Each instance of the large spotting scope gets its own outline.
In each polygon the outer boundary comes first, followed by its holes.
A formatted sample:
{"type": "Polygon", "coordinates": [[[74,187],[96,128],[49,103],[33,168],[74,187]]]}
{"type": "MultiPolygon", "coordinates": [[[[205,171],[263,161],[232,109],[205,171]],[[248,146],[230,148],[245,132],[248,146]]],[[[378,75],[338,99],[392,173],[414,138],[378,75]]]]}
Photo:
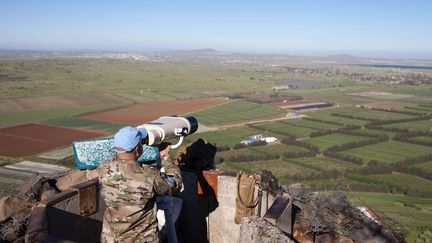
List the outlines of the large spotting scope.
{"type": "Polygon", "coordinates": [[[192,116],[183,117],[171,116],[164,116],[157,119],[147,123],[137,126],[137,128],[145,128],[148,133],[148,145],[152,145],[157,144],[165,140],[174,138],[178,138],[180,139],[178,143],[170,147],[175,148],[181,145],[184,137],[194,133],[198,130],[198,122],[196,118],[192,116]]]}

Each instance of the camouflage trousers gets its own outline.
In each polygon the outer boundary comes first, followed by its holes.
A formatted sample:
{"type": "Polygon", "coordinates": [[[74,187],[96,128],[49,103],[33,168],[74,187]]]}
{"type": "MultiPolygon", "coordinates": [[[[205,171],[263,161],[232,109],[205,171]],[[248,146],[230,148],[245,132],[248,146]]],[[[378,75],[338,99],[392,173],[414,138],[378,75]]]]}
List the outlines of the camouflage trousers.
{"type": "MultiPolygon", "coordinates": [[[[146,222],[149,220],[138,220],[130,230],[124,231],[123,229],[131,224],[128,222],[110,222],[108,219],[111,217],[107,209],[104,215],[102,231],[101,238],[101,243],[133,243],[158,242],[157,229],[157,220],[151,220],[151,222],[146,222]]],[[[155,219],[154,214],[152,209],[151,215],[147,215],[155,219]]],[[[148,217],[145,218],[148,219],[148,217]]]]}

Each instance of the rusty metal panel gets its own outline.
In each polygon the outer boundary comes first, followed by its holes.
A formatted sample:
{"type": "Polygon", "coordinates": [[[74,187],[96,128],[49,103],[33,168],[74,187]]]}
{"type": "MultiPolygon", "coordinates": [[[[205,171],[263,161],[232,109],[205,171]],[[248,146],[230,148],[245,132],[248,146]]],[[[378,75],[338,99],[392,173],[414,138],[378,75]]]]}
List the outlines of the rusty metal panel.
{"type": "Polygon", "coordinates": [[[291,199],[288,194],[283,194],[285,195],[276,198],[276,199],[264,216],[264,220],[265,219],[272,224],[276,226],[281,230],[286,233],[291,234],[292,232],[292,206],[291,199]]]}
{"type": "Polygon", "coordinates": [[[83,188],[79,188],[79,214],[82,216],[87,216],[93,214],[97,212],[97,184],[92,184],[88,186],[83,188]]]}
{"type": "Polygon", "coordinates": [[[216,198],[217,198],[218,188],[218,172],[216,171],[210,170],[205,170],[198,174],[198,183],[197,194],[201,196],[210,196],[216,198]]]}

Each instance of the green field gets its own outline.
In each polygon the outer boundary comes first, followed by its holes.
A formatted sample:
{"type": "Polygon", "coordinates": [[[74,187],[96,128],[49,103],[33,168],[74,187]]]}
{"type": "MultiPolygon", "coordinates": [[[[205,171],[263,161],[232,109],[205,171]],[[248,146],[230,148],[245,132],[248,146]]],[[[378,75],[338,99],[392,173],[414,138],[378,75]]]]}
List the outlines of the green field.
{"type": "Polygon", "coordinates": [[[162,91],[166,92],[185,93],[207,91],[238,91],[271,90],[270,86],[260,80],[266,74],[255,71],[263,69],[257,65],[240,63],[236,64],[225,65],[218,62],[202,61],[176,62],[152,62],[120,59],[64,58],[48,59],[0,59],[1,70],[0,75],[9,75],[2,82],[0,89],[0,97],[59,94],[88,92],[93,91],[134,91],[138,90],[156,92],[162,91]]]}
{"type": "MultiPolygon", "coordinates": [[[[220,126],[221,130],[189,135],[183,144],[202,138],[217,146],[232,146],[254,135],[272,136],[281,140],[289,134],[298,136],[300,140],[318,146],[321,151],[331,146],[364,140],[368,137],[343,134],[333,134],[311,138],[307,138],[312,132],[341,127],[337,125],[303,119],[276,121],[263,121],[255,126],[273,131],[268,132],[241,125],[247,122],[280,118],[290,111],[278,109],[268,105],[251,102],[245,99],[261,101],[276,98],[275,102],[279,102],[289,95],[312,101],[328,101],[336,103],[333,107],[298,112],[313,118],[348,125],[364,126],[368,121],[362,119],[390,120],[412,118],[416,116],[392,112],[385,112],[359,108],[359,104],[371,107],[394,107],[399,110],[422,113],[432,112],[432,85],[402,85],[394,86],[389,84],[360,82],[351,79],[292,73],[281,70],[281,66],[292,67],[335,69],[345,73],[353,72],[370,75],[386,76],[399,75],[399,71],[321,63],[312,63],[308,61],[247,57],[221,56],[207,58],[196,58],[190,55],[186,58],[158,57],[139,61],[130,59],[96,58],[0,58],[0,98],[5,101],[0,109],[0,128],[30,122],[37,122],[59,126],[92,130],[112,134],[125,124],[120,124],[77,118],[78,114],[158,100],[172,100],[217,97],[231,97],[226,103],[192,113],[202,124],[209,126],[220,126]],[[276,92],[271,88],[287,80],[315,80],[324,82],[325,87],[301,88],[276,92]],[[349,95],[361,91],[381,91],[396,94],[384,97],[395,100],[349,95]],[[337,113],[361,118],[348,118],[331,115],[337,113]],[[410,94],[416,96],[402,99],[398,94],[410,94]]],[[[286,152],[306,151],[305,148],[281,144],[272,144],[219,152],[215,155],[226,160],[216,165],[219,169],[237,171],[242,170],[248,173],[260,173],[264,169],[269,170],[278,177],[280,184],[301,183],[310,184],[315,190],[343,190],[356,205],[369,204],[394,227],[401,225],[409,242],[413,242],[420,233],[428,229],[432,231],[432,198],[409,197],[398,193],[413,189],[432,191],[432,181],[412,175],[397,173],[366,176],[354,171],[366,166],[371,159],[388,164],[431,153],[431,147],[396,141],[388,141],[343,151],[339,153],[361,157],[364,165],[359,165],[318,154],[314,157],[288,158],[282,155],[286,152]],[[228,157],[242,155],[257,155],[278,154],[281,158],[271,161],[231,162],[228,157]],[[393,193],[374,193],[350,192],[350,187],[360,191],[386,191],[390,188],[393,193]]],[[[432,131],[432,120],[388,124],[384,126],[426,131],[432,131]]],[[[26,159],[73,167],[74,159],[70,157],[62,161],[44,160],[33,156],[26,159]]],[[[364,128],[356,131],[374,134],[384,134],[393,137],[398,133],[364,128]]],[[[10,193],[16,185],[0,183],[0,193],[10,193]]],[[[432,161],[414,165],[427,171],[432,169],[432,161]]],[[[432,142],[431,136],[419,136],[411,139],[432,142]]],[[[404,74],[412,73],[432,76],[432,71],[413,71],[404,74]]]]}
{"type": "Polygon", "coordinates": [[[344,171],[344,170],[358,167],[358,165],[333,158],[321,155],[317,155],[319,156],[313,157],[298,158],[288,159],[288,160],[293,162],[294,161],[306,167],[315,169],[315,172],[330,170],[335,170],[344,171]]]}
{"type": "Polygon", "coordinates": [[[375,183],[381,184],[385,184],[391,187],[397,187],[400,192],[404,192],[408,189],[417,189],[421,190],[432,191],[432,181],[415,176],[396,172],[391,173],[393,174],[377,175],[366,176],[375,183]]]}
{"type": "Polygon", "coordinates": [[[432,131],[432,121],[430,120],[418,120],[420,121],[407,122],[390,124],[383,126],[386,127],[390,127],[388,128],[394,127],[401,128],[405,128],[413,130],[426,131],[432,131]]]}
{"type": "Polygon", "coordinates": [[[76,128],[83,128],[94,131],[101,131],[108,134],[112,134],[116,133],[119,129],[129,124],[115,124],[107,122],[101,121],[84,119],[72,117],[66,117],[64,118],[56,118],[43,121],[40,122],[42,123],[52,125],[67,127],[76,128]]]}
{"type": "Polygon", "coordinates": [[[360,131],[368,133],[373,134],[385,135],[389,137],[393,137],[398,133],[394,132],[387,131],[376,129],[371,129],[365,128],[360,130],[358,131],[360,131]]]}
{"type": "Polygon", "coordinates": [[[267,144],[269,145],[257,146],[249,146],[246,148],[244,148],[232,150],[227,151],[219,152],[216,154],[222,157],[227,158],[230,156],[234,156],[242,154],[251,154],[255,155],[264,154],[278,154],[282,156],[284,152],[292,152],[307,151],[305,148],[288,145],[282,144],[267,144]]]}
{"type": "Polygon", "coordinates": [[[412,144],[395,141],[384,142],[365,146],[349,150],[343,151],[341,153],[348,155],[356,156],[362,158],[366,163],[371,160],[376,160],[380,162],[389,163],[393,163],[409,158],[417,157],[422,155],[431,154],[431,148],[426,146],[412,144]]]}
{"type": "Polygon", "coordinates": [[[309,128],[297,126],[294,124],[286,122],[278,121],[277,122],[265,123],[260,124],[255,126],[265,129],[269,129],[272,131],[279,131],[293,135],[302,137],[305,136],[309,136],[309,134],[317,130],[309,128]]]}
{"type": "Polygon", "coordinates": [[[296,163],[293,163],[289,161],[279,160],[273,160],[271,161],[260,161],[236,163],[237,162],[226,162],[217,165],[217,168],[225,170],[238,171],[242,170],[248,173],[261,173],[263,169],[270,170],[275,176],[279,178],[282,184],[286,184],[289,180],[289,176],[298,175],[302,175],[305,173],[309,173],[313,171],[313,170],[300,165],[296,163]]]}
{"type": "Polygon", "coordinates": [[[428,161],[430,162],[422,163],[416,166],[417,167],[423,168],[429,170],[431,170],[432,172],[432,161],[428,161]]]}
{"type": "Polygon", "coordinates": [[[237,128],[231,128],[220,130],[202,133],[194,134],[185,138],[186,142],[190,142],[194,141],[199,138],[202,138],[213,144],[217,146],[221,146],[225,145],[232,146],[251,136],[261,134],[267,136],[272,136],[273,134],[266,132],[262,132],[262,131],[247,127],[241,127],[237,128]]]}
{"type": "Polygon", "coordinates": [[[329,129],[338,128],[342,126],[331,124],[315,121],[304,119],[300,119],[302,118],[298,119],[291,120],[287,123],[295,124],[297,126],[313,129],[320,130],[325,129],[329,129]]]}
{"type": "Polygon", "coordinates": [[[101,110],[116,107],[112,105],[99,105],[97,106],[81,107],[58,109],[42,111],[23,112],[9,113],[0,113],[0,127],[12,126],[19,124],[33,122],[37,122],[49,119],[57,118],[61,118],[68,117],[84,113],[101,110]]]}
{"type": "Polygon", "coordinates": [[[242,149],[228,150],[230,151],[217,152],[217,156],[224,158],[224,161],[230,161],[229,158],[229,157],[241,155],[258,155],[265,154],[267,153],[263,152],[248,148],[240,148],[242,149]]]}
{"type": "Polygon", "coordinates": [[[362,120],[346,118],[342,117],[332,116],[331,113],[337,113],[338,109],[337,108],[333,108],[331,109],[327,109],[315,111],[310,111],[302,113],[313,118],[320,119],[325,121],[336,122],[346,125],[358,125],[362,126],[366,124],[368,122],[362,120]]]}
{"type": "Polygon", "coordinates": [[[414,242],[420,233],[426,230],[432,231],[432,225],[430,220],[432,217],[432,198],[418,198],[399,194],[381,193],[355,192],[353,193],[345,192],[351,202],[358,206],[363,206],[366,204],[372,207],[385,222],[395,228],[402,227],[402,231],[406,233],[406,240],[409,242],[414,242]]]}
{"type": "Polygon", "coordinates": [[[265,146],[250,147],[250,150],[257,151],[265,153],[276,154],[278,154],[282,156],[284,152],[294,152],[307,151],[305,148],[294,146],[283,144],[269,144],[265,146]]]}
{"type": "Polygon", "coordinates": [[[334,110],[334,113],[342,114],[347,115],[351,115],[356,117],[360,117],[364,118],[382,120],[392,120],[397,119],[412,118],[415,116],[403,114],[390,112],[372,110],[368,109],[358,108],[348,107],[344,107],[334,110]]]}
{"type": "Polygon", "coordinates": [[[307,140],[307,142],[308,142],[319,147],[320,150],[322,151],[330,147],[335,145],[339,145],[347,143],[359,141],[367,139],[366,137],[357,136],[344,134],[336,133],[337,134],[333,134],[322,136],[314,137],[307,140]]]}
{"type": "Polygon", "coordinates": [[[229,124],[251,120],[263,118],[269,118],[281,116],[285,115],[285,112],[270,106],[255,103],[242,100],[233,100],[233,101],[226,103],[197,112],[190,114],[197,118],[203,124],[211,126],[216,125],[229,124]]]}

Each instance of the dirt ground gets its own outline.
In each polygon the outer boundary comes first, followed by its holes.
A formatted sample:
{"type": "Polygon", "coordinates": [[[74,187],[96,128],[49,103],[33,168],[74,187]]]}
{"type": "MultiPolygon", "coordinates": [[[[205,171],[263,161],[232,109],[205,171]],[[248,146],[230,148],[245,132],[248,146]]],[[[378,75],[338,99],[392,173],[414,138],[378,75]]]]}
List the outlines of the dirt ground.
{"type": "Polygon", "coordinates": [[[18,158],[36,154],[48,151],[52,149],[69,145],[76,140],[83,140],[102,136],[99,133],[82,131],[66,128],[37,124],[26,124],[17,126],[0,129],[0,155],[3,156],[18,158]]]}
{"type": "Polygon", "coordinates": [[[180,115],[197,111],[205,108],[223,103],[225,99],[200,99],[196,100],[184,100],[160,101],[148,102],[131,106],[126,108],[116,109],[100,112],[89,113],[81,116],[82,118],[99,120],[127,124],[139,125],[156,119],[162,116],[175,115],[180,115]]]}

